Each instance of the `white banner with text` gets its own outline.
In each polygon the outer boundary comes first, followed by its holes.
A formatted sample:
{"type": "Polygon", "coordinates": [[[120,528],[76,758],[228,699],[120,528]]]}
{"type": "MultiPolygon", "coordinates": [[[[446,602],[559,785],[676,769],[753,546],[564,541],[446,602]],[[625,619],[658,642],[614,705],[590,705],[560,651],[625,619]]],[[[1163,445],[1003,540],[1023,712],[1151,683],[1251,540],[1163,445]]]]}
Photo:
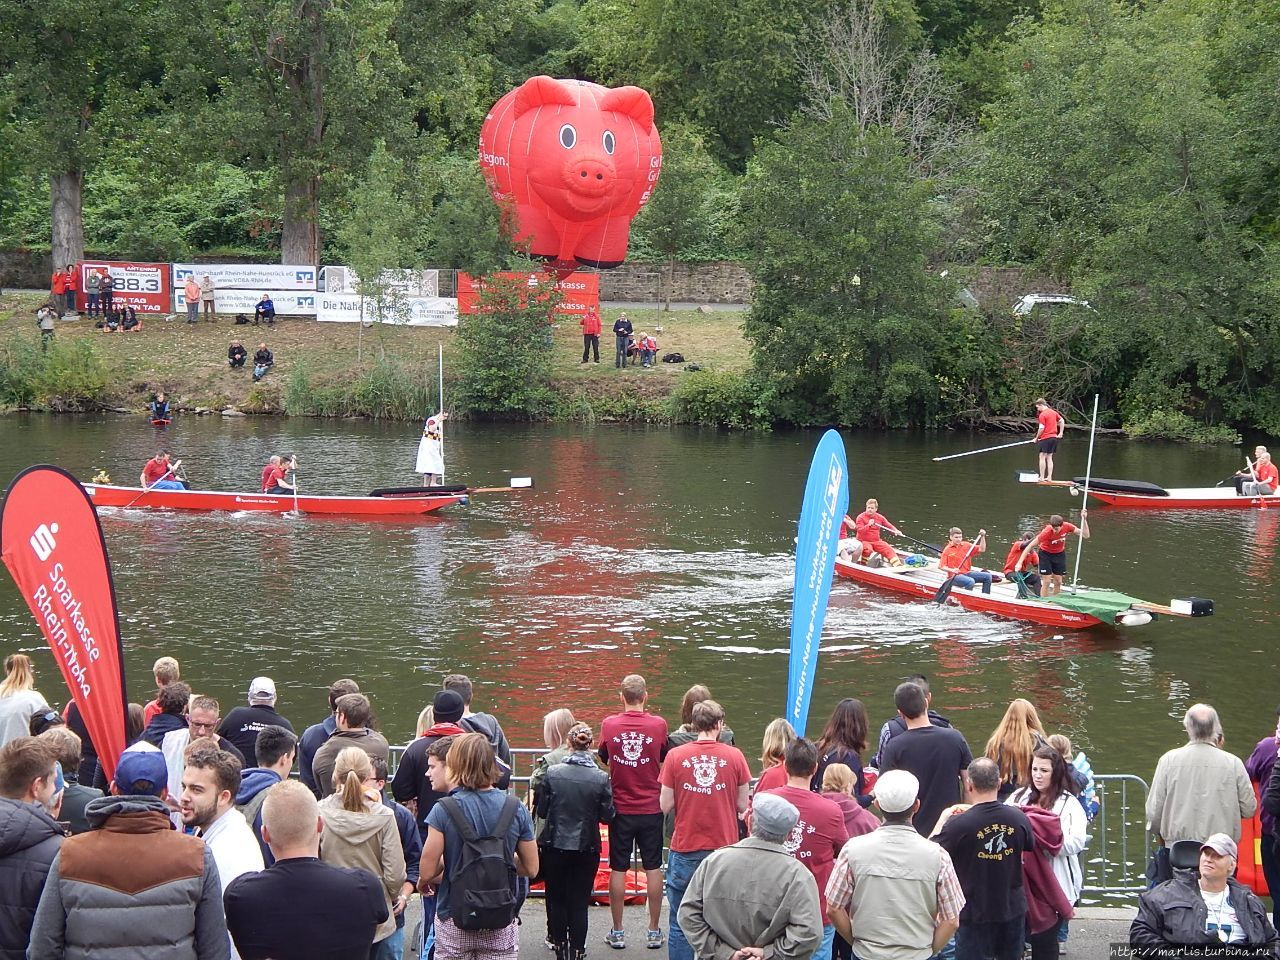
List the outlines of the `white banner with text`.
{"type": "Polygon", "coordinates": [[[397,297],[380,312],[376,300],[364,297],[362,314],[362,298],[353,294],[318,293],[316,297],[316,318],[322,322],[377,322],[415,326],[455,326],[458,322],[458,307],[456,298],[428,297],[397,297]]]}

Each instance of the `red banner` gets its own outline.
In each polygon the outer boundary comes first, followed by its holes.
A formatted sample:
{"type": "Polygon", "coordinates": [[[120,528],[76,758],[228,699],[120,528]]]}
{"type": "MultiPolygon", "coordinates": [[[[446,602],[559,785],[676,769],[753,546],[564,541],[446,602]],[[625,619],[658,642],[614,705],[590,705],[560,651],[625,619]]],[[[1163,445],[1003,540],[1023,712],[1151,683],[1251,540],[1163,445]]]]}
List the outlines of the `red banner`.
{"type": "Polygon", "coordinates": [[[87,494],[74,477],[60,468],[40,465],[25,469],[9,486],[0,515],[0,554],[55,656],[108,776],[113,776],[116,762],[125,745],[125,719],[127,708],[116,598],[106,546],[96,512],[87,494]]]}
{"type": "MultiPolygon", "coordinates": [[[[576,319],[586,315],[590,311],[599,311],[599,274],[576,272],[559,281],[555,286],[562,298],[556,310],[556,315],[561,318],[576,319]]],[[[479,294],[478,286],[482,278],[477,278],[460,271],[457,275],[457,289],[458,311],[461,316],[476,313],[479,294]]],[[[512,272],[494,274],[502,278],[518,280],[526,279],[532,286],[538,285],[539,281],[545,282],[550,274],[529,274],[512,272]]]]}
{"type": "Polygon", "coordinates": [[[113,303],[117,306],[129,305],[138,313],[172,313],[173,307],[170,280],[171,264],[127,262],[82,261],[76,265],[80,275],[77,297],[77,309],[87,309],[86,280],[90,272],[109,273],[114,280],[113,303]]]}

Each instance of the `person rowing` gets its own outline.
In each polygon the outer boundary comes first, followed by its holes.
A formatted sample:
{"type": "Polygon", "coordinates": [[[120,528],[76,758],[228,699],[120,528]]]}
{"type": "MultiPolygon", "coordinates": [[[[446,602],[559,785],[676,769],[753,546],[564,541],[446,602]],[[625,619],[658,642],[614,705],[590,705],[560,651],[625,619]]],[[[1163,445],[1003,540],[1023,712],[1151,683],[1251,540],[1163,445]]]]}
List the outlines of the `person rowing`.
{"type": "Polygon", "coordinates": [[[866,562],[874,553],[884,558],[892,566],[902,566],[903,562],[891,546],[882,539],[881,531],[884,530],[894,534],[901,535],[900,531],[886,518],[878,512],[878,502],[874,497],[866,500],[866,509],[853,520],[857,538],[862,543],[862,559],[866,562]]]}
{"type": "Polygon", "coordinates": [[[1033,538],[1028,542],[1014,566],[1015,572],[1021,572],[1031,554],[1038,552],[1040,575],[1047,578],[1042,584],[1042,596],[1051,597],[1061,593],[1063,578],[1066,572],[1066,542],[1069,535],[1075,532],[1082,539],[1090,539],[1090,533],[1087,521],[1087,509],[1081,508],[1080,513],[1080,527],[1065,521],[1061,515],[1052,515],[1047,525],[1033,538]]]}
{"type": "Polygon", "coordinates": [[[150,416],[151,420],[156,421],[168,421],[172,419],[170,405],[163,391],[158,391],[153,398],[149,406],[150,416]]]}
{"type": "Polygon", "coordinates": [[[262,469],[260,485],[260,492],[266,493],[274,486],[278,475],[284,473],[279,470],[282,458],[278,455],[272,455],[262,469]]]}
{"type": "Polygon", "coordinates": [[[297,466],[296,455],[285,455],[278,457],[273,457],[274,464],[269,463],[267,468],[264,472],[264,493],[279,495],[289,495],[295,493],[296,485],[288,479],[287,474],[297,466]]]}
{"type": "Polygon", "coordinates": [[[147,490],[189,490],[187,483],[176,478],[176,471],[182,466],[182,461],[171,462],[169,450],[160,450],[156,455],[145,463],[140,476],[140,485],[147,490]]]}
{"type": "Polygon", "coordinates": [[[1065,429],[1065,419],[1049,405],[1048,401],[1042,397],[1035,401],[1038,425],[1035,437],[1038,453],[1039,480],[1053,481],[1053,457],[1065,429]]]}
{"type": "Polygon", "coordinates": [[[1234,475],[1233,480],[1238,495],[1247,496],[1267,496],[1275,493],[1280,486],[1280,474],[1266,447],[1260,445],[1255,448],[1255,457],[1251,468],[1246,471],[1239,471],[1234,475]]]}
{"type": "Polygon", "coordinates": [[[972,569],[972,556],[986,551],[985,529],[981,529],[975,541],[971,544],[965,540],[962,529],[958,527],[952,527],[949,532],[948,543],[943,549],[938,562],[941,571],[954,579],[954,585],[970,590],[978,583],[982,583],[982,592],[989,595],[994,577],[989,571],[972,569]]]}
{"type": "MultiPolygon", "coordinates": [[[[1029,531],[1023,531],[1012,545],[1007,555],[1003,569],[1005,576],[1019,585],[1019,597],[1023,598],[1024,593],[1039,598],[1041,591],[1041,576],[1034,570],[1023,572],[1017,570],[1016,565],[1024,550],[1034,537],[1029,531]]],[[[1033,549],[1028,558],[1032,566],[1039,567],[1039,555],[1033,549]]]]}

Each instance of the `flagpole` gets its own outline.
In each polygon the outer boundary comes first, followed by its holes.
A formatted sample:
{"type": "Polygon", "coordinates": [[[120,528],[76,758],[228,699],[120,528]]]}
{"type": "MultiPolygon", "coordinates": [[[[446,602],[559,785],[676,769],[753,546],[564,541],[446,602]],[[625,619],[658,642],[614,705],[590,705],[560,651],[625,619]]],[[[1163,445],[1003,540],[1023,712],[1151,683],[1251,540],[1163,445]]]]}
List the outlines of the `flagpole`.
{"type": "MultiPolygon", "coordinates": [[[[1099,395],[1095,394],[1084,488],[1081,509],[1087,509],[1087,502],[1091,479],[1092,462],[1099,400],[1099,395]]],[[[1077,546],[1071,590],[1073,596],[1077,591],[1080,564],[1084,545],[1084,540],[1082,536],[1077,546]]],[[[1081,522],[1086,523],[1087,519],[1081,522]]]]}

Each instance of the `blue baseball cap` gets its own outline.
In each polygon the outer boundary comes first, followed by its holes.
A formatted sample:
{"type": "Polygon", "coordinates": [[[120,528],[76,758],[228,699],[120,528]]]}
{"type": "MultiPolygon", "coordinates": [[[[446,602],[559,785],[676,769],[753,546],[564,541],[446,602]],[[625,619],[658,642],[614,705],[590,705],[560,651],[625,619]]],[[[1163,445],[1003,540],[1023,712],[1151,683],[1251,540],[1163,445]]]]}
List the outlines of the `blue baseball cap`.
{"type": "Polygon", "coordinates": [[[114,780],[119,793],[127,795],[140,795],[159,796],[168,784],[168,771],[164,756],[156,747],[141,741],[129,747],[121,754],[116,768],[114,780]]]}

